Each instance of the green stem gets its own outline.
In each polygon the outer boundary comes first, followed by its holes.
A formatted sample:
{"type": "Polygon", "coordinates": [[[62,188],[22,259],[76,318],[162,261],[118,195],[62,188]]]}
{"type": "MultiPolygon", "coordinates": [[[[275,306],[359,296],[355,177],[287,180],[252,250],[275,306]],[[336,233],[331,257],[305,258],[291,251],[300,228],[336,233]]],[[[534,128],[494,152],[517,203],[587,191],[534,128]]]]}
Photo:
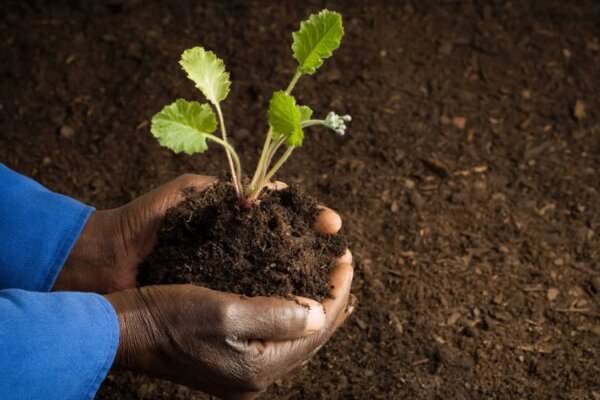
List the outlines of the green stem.
{"type": "Polygon", "coordinates": [[[236,153],[234,149],[229,144],[227,138],[226,128],[224,122],[222,111],[219,103],[216,103],[215,106],[219,120],[219,124],[222,137],[223,138],[222,143],[225,148],[229,166],[232,176],[232,181],[237,195],[241,200],[244,195],[241,180],[242,172],[240,163],[236,153]],[[232,154],[235,155],[236,161],[235,168],[232,158],[232,154]]]}
{"type": "MultiPolygon", "coordinates": [[[[285,142],[285,138],[281,137],[277,142],[273,144],[267,152],[268,156],[267,155],[265,166],[265,170],[271,163],[272,159],[275,155],[279,149],[285,142]]],[[[323,125],[323,120],[307,120],[302,123],[302,128],[306,128],[312,126],[323,125]]]]}
{"type": "Polygon", "coordinates": [[[249,191],[253,191],[255,186],[262,175],[262,171],[267,168],[264,165],[267,154],[270,147],[271,142],[272,138],[272,130],[273,129],[269,128],[266,137],[260,156],[254,175],[251,182],[249,186],[249,191]]]}
{"type": "Polygon", "coordinates": [[[301,127],[304,128],[314,126],[321,125],[325,124],[323,120],[306,120],[301,123],[301,127]]]}
{"type": "Polygon", "coordinates": [[[281,167],[287,160],[292,153],[295,148],[295,147],[291,146],[289,147],[288,147],[284,153],[271,169],[266,175],[263,182],[265,183],[269,181],[272,177],[281,167]]]}
{"type": "Polygon", "coordinates": [[[260,182],[256,190],[255,190],[250,194],[249,199],[251,201],[256,200],[259,196],[266,184],[281,167],[287,160],[292,153],[295,147],[290,146],[279,159],[260,182]]]}
{"type": "MultiPolygon", "coordinates": [[[[248,192],[252,193],[256,193],[258,183],[264,181],[265,179],[266,172],[270,164],[272,158],[279,146],[278,144],[272,145],[272,136],[273,132],[271,128],[269,128],[254,174],[248,189],[248,192]]],[[[285,91],[289,95],[295,87],[299,79],[302,75],[301,69],[297,69],[285,91]]]]}
{"type": "MultiPolygon", "coordinates": [[[[234,186],[237,193],[238,187],[236,185],[237,179],[241,174],[241,163],[237,154],[234,148],[227,142],[211,134],[207,134],[206,138],[215,142],[223,146],[229,159],[232,160],[232,176],[234,180],[234,186]]],[[[240,195],[240,193],[237,194],[240,195]]]]}
{"type": "Polygon", "coordinates": [[[266,152],[266,156],[262,170],[258,180],[259,182],[264,180],[265,176],[267,173],[268,169],[271,164],[273,158],[279,149],[285,142],[285,137],[281,137],[277,142],[272,142],[269,148],[266,152]]]}
{"type": "Polygon", "coordinates": [[[283,137],[282,137],[274,144],[268,152],[268,155],[266,159],[265,169],[267,169],[271,163],[273,158],[281,146],[285,142],[285,138],[283,137]]]}
{"type": "Polygon", "coordinates": [[[299,68],[295,72],[294,76],[293,76],[291,81],[286,89],[285,93],[288,94],[290,94],[296,85],[298,81],[302,74],[302,73],[299,68]]]}

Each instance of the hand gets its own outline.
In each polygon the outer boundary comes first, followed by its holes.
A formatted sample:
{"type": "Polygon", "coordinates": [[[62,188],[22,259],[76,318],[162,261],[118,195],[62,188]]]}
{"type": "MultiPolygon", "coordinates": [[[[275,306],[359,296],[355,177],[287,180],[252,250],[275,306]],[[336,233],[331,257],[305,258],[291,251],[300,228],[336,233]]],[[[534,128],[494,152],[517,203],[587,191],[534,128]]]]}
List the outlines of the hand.
{"type": "MultiPolygon", "coordinates": [[[[307,298],[298,298],[296,302],[278,298],[258,297],[249,298],[190,285],[152,286],[110,294],[106,296],[117,311],[121,332],[115,367],[133,370],[187,385],[224,398],[239,399],[252,399],[274,382],[308,361],[323,345],[354,309],[355,298],[349,293],[353,274],[351,253],[348,251],[338,259],[330,277],[332,289],[329,297],[321,304],[307,298]]],[[[324,208],[314,226],[322,233],[332,234],[338,231],[342,220],[332,210],[324,208]]]]}
{"type": "Polygon", "coordinates": [[[137,268],[139,264],[151,251],[156,241],[156,234],[160,221],[168,209],[178,204],[183,199],[182,188],[193,187],[199,191],[205,190],[216,181],[213,177],[185,174],[119,208],[93,212],[68,258],[54,286],[54,290],[72,290],[105,293],[136,287],[137,268]]]}

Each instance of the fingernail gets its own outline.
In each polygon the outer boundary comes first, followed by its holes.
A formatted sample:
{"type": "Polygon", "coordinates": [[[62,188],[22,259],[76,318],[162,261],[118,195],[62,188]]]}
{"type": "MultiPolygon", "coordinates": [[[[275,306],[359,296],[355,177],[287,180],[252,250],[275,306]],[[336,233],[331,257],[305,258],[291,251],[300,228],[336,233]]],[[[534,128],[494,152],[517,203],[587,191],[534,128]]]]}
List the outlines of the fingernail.
{"type": "Polygon", "coordinates": [[[314,333],[322,329],[325,324],[325,314],[323,308],[321,304],[313,300],[309,300],[306,304],[309,308],[307,319],[306,331],[310,334],[314,333]]]}

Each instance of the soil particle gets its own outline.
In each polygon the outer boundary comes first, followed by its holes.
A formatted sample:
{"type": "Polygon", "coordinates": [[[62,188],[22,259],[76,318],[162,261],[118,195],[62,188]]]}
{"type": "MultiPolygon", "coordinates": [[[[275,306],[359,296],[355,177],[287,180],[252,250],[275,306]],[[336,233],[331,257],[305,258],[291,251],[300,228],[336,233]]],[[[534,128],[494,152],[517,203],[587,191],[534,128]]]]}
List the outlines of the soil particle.
{"type": "Polygon", "coordinates": [[[462,116],[456,116],[452,118],[452,122],[455,127],[460,130],[464,130],[466,126],[467,121],[466,117],[462,116]]]}
{"type": "Polygon", "coordinates": [[[66,125],[62,125],[60,129],[60,135],[64,138],[68,139],[72,138],[75,134],[75,130],[70,126],[66,125]]]}
{"type": "Polygon", "coordinates": [[[573,113],[574,117],[578,120],[582,120],[587,116],[585,103],[581,100],[577,100],[573,108],[573,113]]]}
{"type": "Polygon", "coordinates": [[[556,300],[556,299],[560,293],[559,289],[555,288],[549,288],[547,292],[547,298],[549,301],[553,301],[556,300]]]}

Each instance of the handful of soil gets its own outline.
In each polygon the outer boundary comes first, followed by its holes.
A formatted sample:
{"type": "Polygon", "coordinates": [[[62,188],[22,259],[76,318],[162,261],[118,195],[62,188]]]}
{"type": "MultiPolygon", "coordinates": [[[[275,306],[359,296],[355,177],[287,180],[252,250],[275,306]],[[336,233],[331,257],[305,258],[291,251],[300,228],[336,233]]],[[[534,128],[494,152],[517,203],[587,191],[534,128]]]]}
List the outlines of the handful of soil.
{"type": "Polygon", "coordinates": [[[328,274],[335,264],[334,257],[342,255],[346,248],[345,240],[340,235],[326,236],[317,233],[312,227],[318,213],[317,201],[293,188],[265,192],[259,204],[248,209],[241,208],[231,184],[219,183],[204,191],[199,193],[191,189],[185,191],[185,199],[177,206],[168,211],[158,231],[158,241],[152,252],[141,265],[138,280],[141,285],[183,283],[191,283],[217,290],[252,296],[287,296],[295,295],[309,297],[320,301],[328,295],[329,289],[328,274]]]}

